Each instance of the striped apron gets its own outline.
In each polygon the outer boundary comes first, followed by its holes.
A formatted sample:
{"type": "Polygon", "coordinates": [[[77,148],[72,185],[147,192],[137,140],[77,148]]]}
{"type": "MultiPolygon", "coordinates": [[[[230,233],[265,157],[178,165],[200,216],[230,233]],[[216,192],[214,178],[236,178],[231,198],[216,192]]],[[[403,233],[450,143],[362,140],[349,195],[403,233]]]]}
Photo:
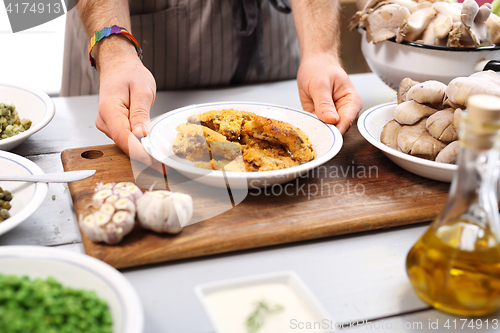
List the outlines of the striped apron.
{"type": "MultiPolygon", "coordinates": [[[[288,0],[278,4],[276,0],[132,0],[130,5],[132,33],[143,49],[143,63],[154,75],[158,90],[165,90],[225,86],[233,84],[265,82],[295,78],[300,61],[299,48],[292,17],[288,0]]],[[[77,10],[71,10],[67,15],[61,96],[98,94],[98,75],[88,62],[88,39],[79,19],[77,10]]]]}

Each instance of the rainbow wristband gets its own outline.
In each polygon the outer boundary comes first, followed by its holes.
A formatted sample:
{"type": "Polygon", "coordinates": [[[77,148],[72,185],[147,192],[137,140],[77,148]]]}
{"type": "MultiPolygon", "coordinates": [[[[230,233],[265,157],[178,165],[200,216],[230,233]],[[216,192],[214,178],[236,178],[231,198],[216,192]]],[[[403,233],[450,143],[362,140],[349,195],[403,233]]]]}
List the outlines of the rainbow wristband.
{"type": "Polygon", "coordinates": [[[96,69],[96,64],[94,59],[91,54],[92,50],[96,43],[109,36],[113,34],[123,34],[130,39],[134,46],[140,59],[142,60],[142,50],[137,41],[125,28],[120,27],[116,25],[109,27],[104,27],[101,31],[97,31],[91,39],[88,47],[89,53],[89,60],[92,66],[96,69]]]}

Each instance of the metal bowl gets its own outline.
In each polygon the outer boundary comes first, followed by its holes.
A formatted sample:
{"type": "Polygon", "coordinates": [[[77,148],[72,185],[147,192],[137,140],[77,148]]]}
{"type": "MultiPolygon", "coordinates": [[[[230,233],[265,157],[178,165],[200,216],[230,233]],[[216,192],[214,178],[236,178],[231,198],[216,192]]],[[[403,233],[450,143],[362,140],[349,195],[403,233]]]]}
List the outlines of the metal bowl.
{"type": "Polygon", "coordinates": [[[500,72],[500,46],[469,48],[438,46],[406,41],[397,44],[394,40],[388,40],[375,44],[367,42],[365,29],[358,29],[362,35],[361,48],[366,61],[373,72],[385,83],[394,90],[398,89],[400,81],[407,77],[417,81],[436,80],[447,84],[456,77],[466,77],[476,72],[488,69],[500,72]]]}

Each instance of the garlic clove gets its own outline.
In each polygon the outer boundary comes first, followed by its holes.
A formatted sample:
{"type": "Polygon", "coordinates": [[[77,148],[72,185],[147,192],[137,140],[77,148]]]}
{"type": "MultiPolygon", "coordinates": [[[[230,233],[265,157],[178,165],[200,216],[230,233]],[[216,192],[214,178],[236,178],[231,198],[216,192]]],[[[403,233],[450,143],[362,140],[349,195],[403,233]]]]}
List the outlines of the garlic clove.
{"type": "Polygon", "coordinates": [[[114,206],[112,204],[108,203],[104,203],[98,210],[110,216],[114,214],[116,210],[114,206]]]}
{"type": "Polygon", "coordinates": [[[127,211],[117,211],[113,216],[112,221],[116,226],[121,228],[124,234],[128,234],[133,228],[135,221],[134,215],[127,211]]]}
{"type": "Polygon", "coordinates": [[[114,207],[118,210],[123,211],[127,211],[131,213],[133,215],[135,215],[136,211],[136,206],[133,201],[129,198],[120,198],[114,203],[114,207]]]}
{"type": "Polygon", "coordinates": [[[95,220],[97,226],[102,226],[108,223],[111,219],[111,215],[105,213],[100,211],[97,211],[93,213],[95,220]]]}
{"type": "Polygon", "coordinates": [[[113,194],[111,189],[102,189],[95,193],[94,194],[92,198],[93,205],[96,207],[100,207],[106,200],[109,197],[113,194]]]}
{"type": "Polygon", "coordinates": [[[120,198],[116,195],[114,194],[112,195],[107,198],[106,197],[105,203],[113,204],[120,198]]]}
{"type": "Polygon", "coordinates": [[[125,190],[129,192],[132,197],[134,202],[140,198],[143,194],[142,190],[136,185],[133,183],[127,183],[125,190]]]}

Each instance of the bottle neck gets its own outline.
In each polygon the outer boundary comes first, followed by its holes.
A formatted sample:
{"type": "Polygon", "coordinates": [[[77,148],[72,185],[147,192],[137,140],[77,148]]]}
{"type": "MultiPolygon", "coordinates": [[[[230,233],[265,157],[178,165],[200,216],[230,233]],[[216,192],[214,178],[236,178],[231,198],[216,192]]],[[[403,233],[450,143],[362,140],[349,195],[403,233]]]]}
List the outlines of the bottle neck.
{"type": "Polygon", "coordinates": [[[458,170],[452,182],[447,202],[443,211],[436,221],[434,227],[438,227],[444,224],[452,224],[458,221],[467,221],[478,225],[482,227],[488,226],[500,242],[500,219],[498,211],[498,190],[500,170],[499,165],[500,151],[497,149],[482,149],[476,145],[462,145],[458,157],[458,170]]]}

